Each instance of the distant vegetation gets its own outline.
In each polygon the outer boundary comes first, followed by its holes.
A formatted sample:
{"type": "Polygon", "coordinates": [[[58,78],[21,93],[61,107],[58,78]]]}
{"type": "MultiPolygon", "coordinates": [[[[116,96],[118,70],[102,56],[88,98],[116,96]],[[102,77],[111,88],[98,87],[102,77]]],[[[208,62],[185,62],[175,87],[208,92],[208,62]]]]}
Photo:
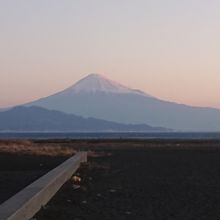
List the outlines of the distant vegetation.
{"type": "Polygon", "coordinates": [[[75,150],[73,148],[69,147],[65,147],[58,144],[52,144],[54,143],[47,144],[49,143],[42,144],[38,144],[33,142],[29,140],[0,140],[0,153],[20,154],[34,155],[41,156],[70,156],[75,154],[75,150]]]}

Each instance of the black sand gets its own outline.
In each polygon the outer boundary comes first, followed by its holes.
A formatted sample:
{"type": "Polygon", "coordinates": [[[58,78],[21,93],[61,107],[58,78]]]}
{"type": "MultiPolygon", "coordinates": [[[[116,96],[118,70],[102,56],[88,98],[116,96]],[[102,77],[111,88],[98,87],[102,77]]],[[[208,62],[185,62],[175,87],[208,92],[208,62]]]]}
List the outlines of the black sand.
{"type": "Polygon", "coordinates": [[[84,150],[86,148],[94,149],[98,152],[102,151],[101,157],[91,157],[86,165],[79,170],[78,174],[82,179],[81,188],[73,190],[73,181],[67,182],[52,200],[35,218],[39,220],[52,220],[57,219],[61,220],[78,219],[136,219],[159,220],[186,220],[190,219],[195,220],[216,220],[220,219],[220,146],[219,142],[189,142],[173,141],[169,143],[165,141],[157,142],[142,141],[137,143],[133,142],[126,142],[114,143],[95,141],[82,144],[84,150]]]}
{"type": "Polygon", "coordinates": [[[4,153],[0,153],[0,203],[1,203],[8,199],[15,194],[38,178],[57,166],[58,165],[63,162],[67,158],[61,157],[39,156],[33,155],[11,154],[4,153]]]}

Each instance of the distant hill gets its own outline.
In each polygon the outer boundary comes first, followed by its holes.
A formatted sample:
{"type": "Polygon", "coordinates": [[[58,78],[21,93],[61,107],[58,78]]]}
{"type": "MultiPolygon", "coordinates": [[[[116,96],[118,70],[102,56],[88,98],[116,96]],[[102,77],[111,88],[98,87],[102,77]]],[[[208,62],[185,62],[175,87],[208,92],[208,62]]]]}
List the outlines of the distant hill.
{"type": "Polygon", "coordinates": [[[166,128],[152,127],[145,124],[124,124],[118,123],[92,118],[85,118],[71,114],[68,114],[53,110],[49,110],[39,107],[27,107],[19,106],[3,112],[0,112],[0,131],[25,131],[32,132],[30,131],[53,132],[95,132],[99,131],[107,132],[105,131],[124,132],[158,132],[169,131],[166,128]]]}
{"type": "Polygon", "coordinates": [[[25,106],[37,106],[52,110],[56,110],[85,117],[92,117],[114,122],[121,123],[141,124],[144,123],[157,127],[166,127],[181,131],[220,131],[220,109],[200,107],[194,107],[167,101],[164,101],[138,90],[131,89],[97,74],[90,74],[72,86],[51,96],[29,103],[25,106]]]}

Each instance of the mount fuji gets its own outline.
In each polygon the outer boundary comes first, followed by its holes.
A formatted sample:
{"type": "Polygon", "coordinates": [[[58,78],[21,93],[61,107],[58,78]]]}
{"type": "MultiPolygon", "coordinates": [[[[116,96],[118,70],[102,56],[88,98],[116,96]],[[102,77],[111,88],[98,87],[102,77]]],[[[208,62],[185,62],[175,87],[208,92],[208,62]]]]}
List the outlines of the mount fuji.
{"type": "Polygon", "coordinates": [[[121,123],[143,124],[144,123],[158,127],[165,127],[181,131],[220,131],[220,109],[201,107],[195,107],[162,100],[152,96],[142,91],[129,88],[97,74],[90,74],[72,86],[51,96],[39,99],[39,100],[26,104],[25,106],[37,106],[51,110],[61,111],[65,113],[73,114],[85,117],[91,117],[121,123]]]}
{"type": "Polygon", "coordinates": [[[145,95],[142,91],[134,90],[124,86],[118,83],[108,79],[98,74],[91,74],[86,77],[82,79],[75,84],[71,87],[65,90],[64,92],[69,93],[93,93],[93,94],[98,92],[118,94],[134,94],[145,95]]]}

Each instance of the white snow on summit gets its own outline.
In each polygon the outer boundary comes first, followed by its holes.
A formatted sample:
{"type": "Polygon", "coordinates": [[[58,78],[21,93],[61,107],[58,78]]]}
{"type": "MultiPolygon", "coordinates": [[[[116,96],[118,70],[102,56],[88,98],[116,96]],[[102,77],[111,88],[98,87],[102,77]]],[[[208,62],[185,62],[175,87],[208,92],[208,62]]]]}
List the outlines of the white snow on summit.
{"type": "Polygon", "coordinates": [[[77,82],[77,83],[66,90],[65,91],[65,92],[78,93],[91,93],[102,92],[106,93],[125,94],[137,94],[146,96],[150,96],[145,93],[141,91],[137,90],[131,89],[118,83],[108,79],[101,75],[97,74],[91,74],[86,77],[77,82]]]}

